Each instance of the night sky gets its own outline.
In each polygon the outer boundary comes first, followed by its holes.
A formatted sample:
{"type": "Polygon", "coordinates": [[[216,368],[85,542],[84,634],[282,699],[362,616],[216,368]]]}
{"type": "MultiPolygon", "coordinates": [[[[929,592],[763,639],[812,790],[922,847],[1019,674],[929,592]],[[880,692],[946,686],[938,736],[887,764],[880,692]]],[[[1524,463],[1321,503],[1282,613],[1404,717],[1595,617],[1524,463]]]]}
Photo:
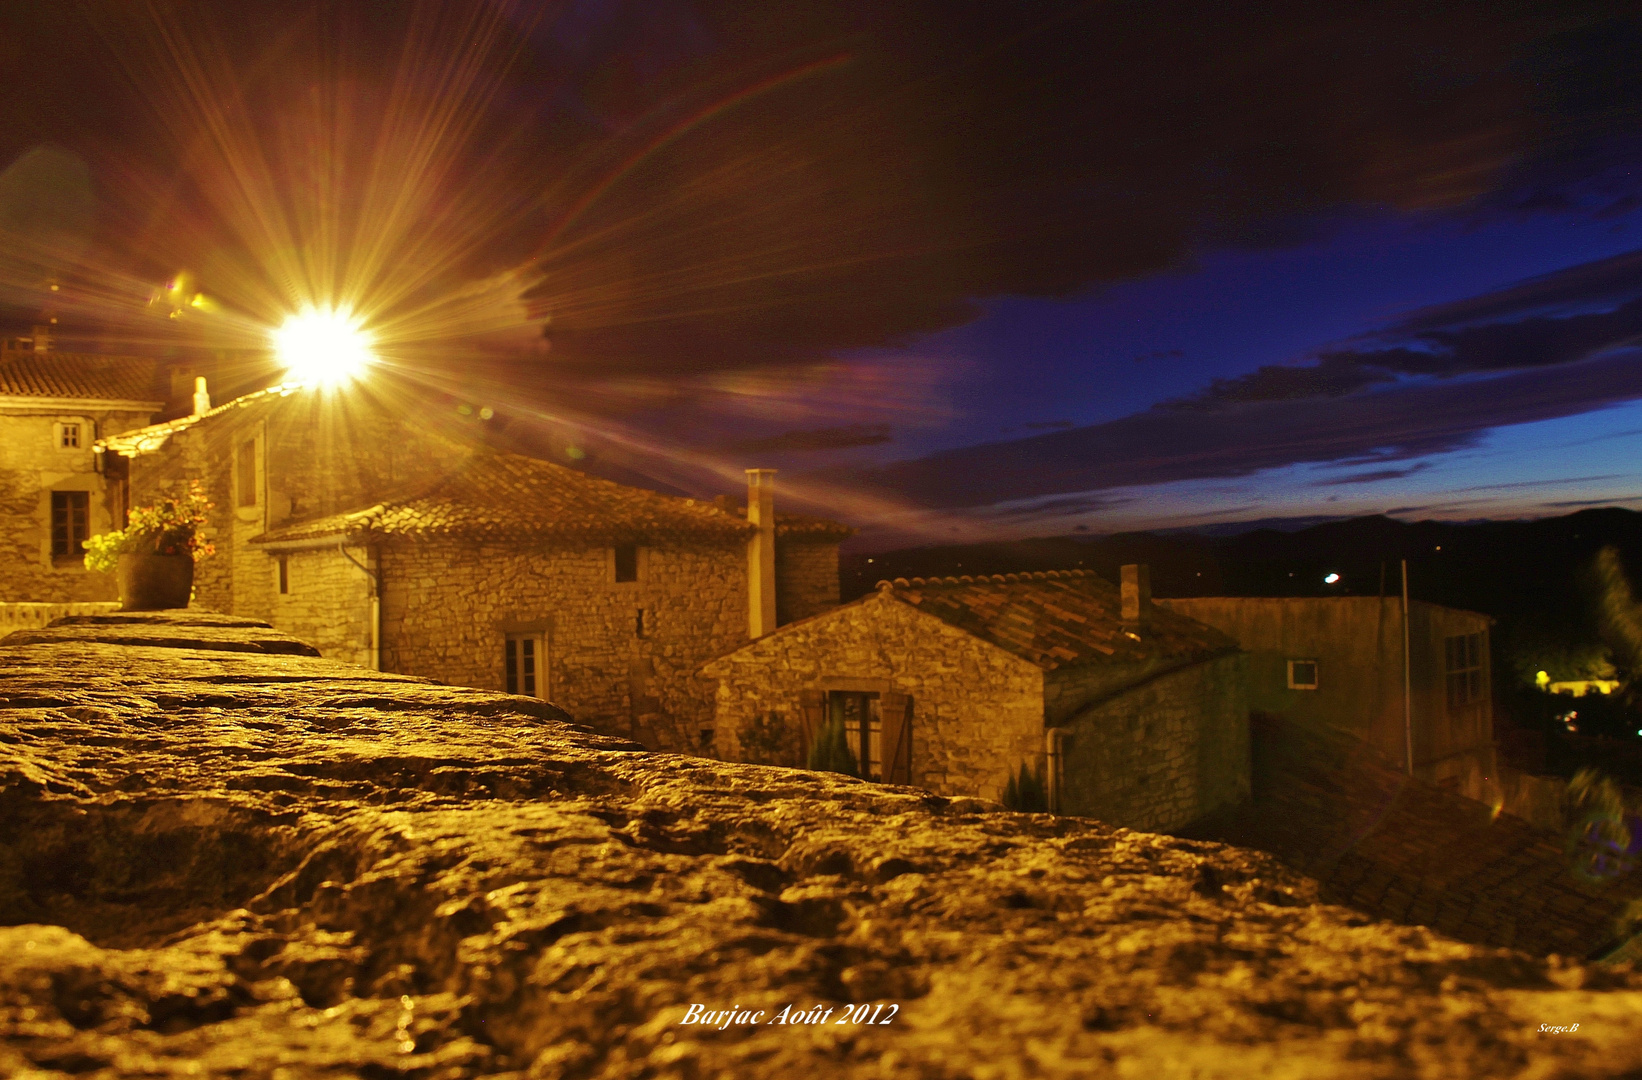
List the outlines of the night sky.
{"type": "Polygon", "coordinates": [[[199,3],[8,3],[0,27],[0,306],[17,329],[50,307],[63,345],[112,351],[257,348],[293,306],[346,301],[380,329],[384,369],[476,409],[489,405],[505,437],[586,467],[634,470],[685,491],[730,490],[744,466],[778,466],[788,501],[866,526],[865,544],[1389,513],[1402,518],[1515,518],[1642,502],[1642,63],[1642,19],[1633,4],[1556,2],[1326,4],[621,0],[523,4],[199,3]],[[182,271],[202,300],[182,307],[155,298],[182,271]]]}

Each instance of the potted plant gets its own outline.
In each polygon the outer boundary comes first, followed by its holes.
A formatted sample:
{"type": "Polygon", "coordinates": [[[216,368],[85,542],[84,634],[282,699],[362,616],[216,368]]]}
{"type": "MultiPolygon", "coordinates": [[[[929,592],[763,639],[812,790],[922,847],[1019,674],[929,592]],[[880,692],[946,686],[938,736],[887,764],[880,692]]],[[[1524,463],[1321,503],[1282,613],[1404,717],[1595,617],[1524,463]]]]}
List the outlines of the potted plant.
{"type": "Polygon", "coordinates": [[[199,535],[207,521],[206,513],[211,507],[199,480],[193,480],[180,495],[165,496],[149,506],[131,509],[126,528],[96,536],[85,541],[85,564],[89,570],[115,573],[123,610],[145,611],[187,607],[191,597],[195,562],[214,553],[214,547],[199,535]]]}

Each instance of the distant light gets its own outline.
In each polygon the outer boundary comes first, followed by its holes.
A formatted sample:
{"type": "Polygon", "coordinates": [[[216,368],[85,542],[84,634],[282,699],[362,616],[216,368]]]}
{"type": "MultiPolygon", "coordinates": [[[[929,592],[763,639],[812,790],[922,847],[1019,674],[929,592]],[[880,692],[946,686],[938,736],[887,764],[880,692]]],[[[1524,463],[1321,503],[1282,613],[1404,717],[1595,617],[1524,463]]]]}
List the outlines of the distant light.
{"type": "Polygon", "coordinates": [[[363,328],[359,319],[346,309],[309,307],[289,317],[273,335],[276,355],[294,381],[309,384],[337,386],[356,378],[376,359],[371,335],[363,328]]]}
{"type": "Polygon", "coordinates": [[[490,406],[480,407],[479,414],[480,419],[485,420],[491,420],[494,416],[494,411],[490,406]]]}
{"type": "Polygon", "coordinates": [[[1324,583],[1331,585],[1337,583],[1340,579],[1340,574],[1331,572],[1324,577],[1324,583]]]}
{"type": "Polygon", "coordinates": [[[1535,684],[1542,689],[1549,685],[1550,679],[1548,672],[1541,670],[1535,674],[1535,684]]]}

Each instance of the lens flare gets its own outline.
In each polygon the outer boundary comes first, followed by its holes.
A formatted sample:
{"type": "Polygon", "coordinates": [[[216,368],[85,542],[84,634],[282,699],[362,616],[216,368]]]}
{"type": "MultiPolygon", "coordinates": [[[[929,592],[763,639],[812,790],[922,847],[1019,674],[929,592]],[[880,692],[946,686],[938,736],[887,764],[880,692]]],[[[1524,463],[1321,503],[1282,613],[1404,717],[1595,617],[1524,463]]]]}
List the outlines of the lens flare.
{"type": "Polygon", "coordinates": [[[362,321],[346,309],[310,307],[290,316],[272,335],[276,355],[292,381],[325,386],[338,386],[359,377],[376,358],[373,337],[362,325],[362,321]]]}

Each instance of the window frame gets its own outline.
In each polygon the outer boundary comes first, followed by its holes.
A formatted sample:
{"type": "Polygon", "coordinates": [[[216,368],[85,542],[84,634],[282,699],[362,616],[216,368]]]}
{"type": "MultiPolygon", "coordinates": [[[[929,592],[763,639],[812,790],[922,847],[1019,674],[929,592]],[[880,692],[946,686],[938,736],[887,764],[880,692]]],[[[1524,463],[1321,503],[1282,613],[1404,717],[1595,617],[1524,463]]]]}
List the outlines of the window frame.
{"type": "Polygon", "coordinates": [[[503,654],[503,689],[505,693],[544,700],[548,699],[547,635],[541,631],[513,631],[504,633],[503,654]],[[522,670],[528,662],[533,670],[522,670]]]}
{"type": "Polygon", "coordinates": [[[80,419],[70,421],[58,421],[54,423],[54,447],[60,450],[80,450],[84,449],[81,439],[85,422],[80,419]]]}
{"type": "Polygon", "coordinates": [[[91,492],[83,490],[53,490],[49,494],[50,542],[52,560],[65,560],[84,559],[84,542],[91,537],[91,492]],[[62,514],[66,516],[61,533],[65,540],[65,544],[59,545],[60,525],[59,498],[63,504],[62,514]],[[75,496],[80,502],[79,533],[75,528],[75,496]]]}
{"type": "Polygon", "coordinates": [[[882,694],[877,691],[831,689],[826,691],[825,717],[828,723],[840,722],[844,724],[845,738],[862,778],[882,782],[884,774],[884,725],[882,709],[882,694]],[[849,705],[856,702],[855,719],[851,722],[849,705]]]}
{"type": "Polygon", "coordinates": [[[1288,689],[1314,691],[1318,690],[1320,683],[1320,662],[1315,658],[1302,658],[1290,658],[1286,662],[1286,680],[1288,689]],[[1311,682],[1296,681],[1296,665],[1311,665],[1311,682]]]}
{"type": "Polygon", "coordinates": [[[610,581],[615,584],[635,584],[643,580],[645,567],[644,549],[642,545],[635,543],[614,545],[609,548],[609,561],[610,581]],[[631,576],[623,576],[624,568],[622,554],[625,550],[631,550],[631,576]]]}
{"type": "Polygon", "coordinates": [[[1487,661],[1486,633],[1481,630],[1457,635],[1445,635],[1444,679],[1445,705],[1449,714],[1454,715],[1485,701],[1487,697],[1486,665],[1487,661]]]}

